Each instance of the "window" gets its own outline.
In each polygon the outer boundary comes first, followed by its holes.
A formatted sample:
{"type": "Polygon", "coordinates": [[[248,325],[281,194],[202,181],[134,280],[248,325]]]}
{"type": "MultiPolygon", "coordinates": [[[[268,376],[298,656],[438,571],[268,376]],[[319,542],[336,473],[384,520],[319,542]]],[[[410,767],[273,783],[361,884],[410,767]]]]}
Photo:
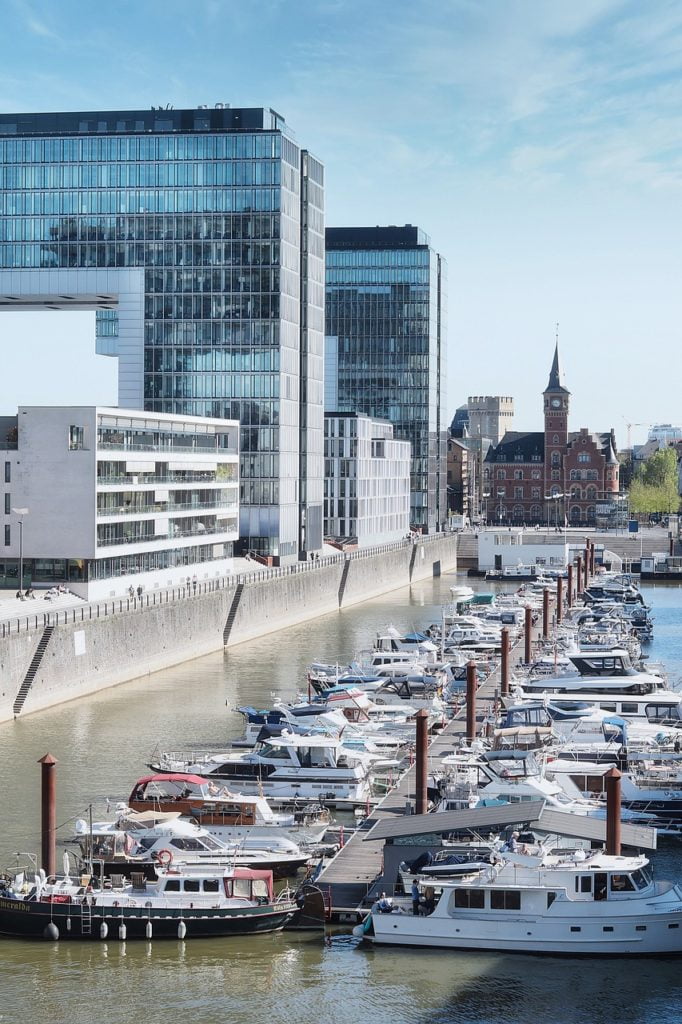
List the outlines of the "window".
{"type": "Polygon", "coordinates": [[[199,892],[201,884],[200,880],[196,879],[185,879],[184,884],[184,892],[199,892]]]}
{"type": "Polygon", "coordinates": [[[621,874],[612,874],[610,878],[610,883],[611,891],[615,893],[635,891],[635,887],[629,875],[621,874]]]}
{"type": "Polygon", "coordinates": [[[553,442],[554,444],[558,444],[559,442],[559,437],[556,433],[553,437],[553,442]]]}
{"type": "Polygon", "coordinates": [[[551,465],[554,467],[560,466],[561,462],[561,457],[560,453],[555,451],[551,455],[551,465]]]}
{"type": "Polygon", "coordinates": [[[72,425],[69,428],[69,450],[83,450],[84,446],[84,429],[82,426],[72,425]]]}
{"type": "Polygon", "coordinates": [[[556,898],[556,893],[551,891],[547,893],[547,906],[548,910],[551,905],[552,905],[556,898]]]}
{"type": "Polygon", "coordinates": [[[165,892],[180,892],[180,879],[167,879],[165,886],[165,892]]]}
{"type": "Polygon", "coordinates": [[[541,478],[541,472],[538,470],[532,470],[531,473],[531,478],[534,480],[540,480],[541,478]]]}
{"type": "Polygon", "coordinates": [[[497,473],[497,479],[500,480],[504,480],[506,479],[506,475],[504,470],[498,470],[497,473]]]}
{"type": "Polygon", "coordinates": [[[523,480],[523,470],[514,470],[514,480],[523,480]]]}
{"type": "Polygon", "coordinates": [[[603,932],[613,932],[614,930],[615,929],[611,926],[603,926],[603,932]]]}
{"type": "Polygon", "coordinates": [[[491,890],[491,909],[496,910],[520,910],[521,904],[520,892],[512,890],[491,890]]]}
{"type": "Polygon", "coordinates": [[[554,468],[551,472],[551,479],[557,481],[561,479],[561,471],[554,468]]]}
{"type": "Polygon", "coordinates": [[[581,927],[577,926],[571,926],[570,931],[573,933],[577,933],[581,932],[581,927]]]}
{"type": "Polygon", "coordinates": [[[517,499],[522,499],[524,496],[524,491],[523,487],[515,487],[514,490],[514,498],[517,499]]]}
{"type": "Polygon", "coordinates": [[[577,876],[575,881],[576,891],[584,894],[592,892],[592,875],[580,875],[582,876],[577,876]]]}
{"type": "Polygon", "coordinates": [[[4,479],[5,483],[11,483],[11,463],[6,460],[4,470],[4,479]]]}
{"type": "Polygon", "coordinates": [[[455,895],[454,904],[456,908],[461,908],[484,909],[484,890],[478,889],[468,889],[455,889],[455,895]]]}
{"type": "Polygon", "coordinates": [[[5,493],[4,500],[4,511],[6,515],[9,515],[11,510],[11,500],[9,492],[5,493]]]}
{"type": "Polygon", "coordinates": [[[621,708],[621,712],[625,714],[638,714],[638,705],[635,703],[629,703],[622,703],[621,708]]]}
{"type": "Polygon", "coordinates": [[[219,879],[205,879],[203,882],[203,888],[204,892],[219,893],[219,879]]]}
{"type": "Polygon", "coordinates": [[[9,525],[6,525],[4,532],[4,542],[5,546],[9,546],[11,542],[11,530],[9,525]]]}
{"type": "Polygon", "coordinates": [[[589,453],[585,452],[580,452],[578,455],[578,462],[585,463],[590,463],[591,457],[589,453]]]}

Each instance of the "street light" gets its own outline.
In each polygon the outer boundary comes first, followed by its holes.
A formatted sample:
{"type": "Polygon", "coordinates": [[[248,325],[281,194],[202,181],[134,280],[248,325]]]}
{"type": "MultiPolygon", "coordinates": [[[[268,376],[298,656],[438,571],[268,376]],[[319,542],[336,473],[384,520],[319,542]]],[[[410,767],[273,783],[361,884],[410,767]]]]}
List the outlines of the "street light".
{"type": "Polygon", "coordinates": [[[18,587],[20,593],[23,589],[23,517],[29,513],[29,508],[12,508],[13,513],[19,517],[19,534],[20,538],[19,567],[19,582],[18,587]]]}
{"type": "Polygon", "coordinates": [[[497,491],[497,496],[499,501],[498,508],[499,525],[501,529],[501,524],[504,512],[504,509],[502,503],[502,498],[506,497],[506,490],[502,489],[497,491]]]}
{"type": "MultiPolygon", "coordinates": [[[[555,501],[555,530],[558,530],[558,502],[567,496],[563,493],[555,493],[545,496],[545,501],[555,501]]],[[[549,505],[548,507],[548,530],[549,528],[549,505]]],[[[565,528],[565,515],[564,517],[564,530],[565,528]]]]}

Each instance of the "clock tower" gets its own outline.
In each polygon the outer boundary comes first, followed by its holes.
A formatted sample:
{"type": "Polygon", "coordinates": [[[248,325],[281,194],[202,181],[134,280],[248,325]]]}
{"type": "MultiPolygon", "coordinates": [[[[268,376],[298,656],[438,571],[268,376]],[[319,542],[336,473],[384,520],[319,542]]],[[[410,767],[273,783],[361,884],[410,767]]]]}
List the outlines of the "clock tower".
{"type": "Polygon", "coordinates": [[[545,495],[565,493],[564,463],[568,448],[568,418],[570,393],[563,383],[563,373],[560,365],[558,343],[557,341],[548,384],[543,394],[544,430],[545,495]]]}

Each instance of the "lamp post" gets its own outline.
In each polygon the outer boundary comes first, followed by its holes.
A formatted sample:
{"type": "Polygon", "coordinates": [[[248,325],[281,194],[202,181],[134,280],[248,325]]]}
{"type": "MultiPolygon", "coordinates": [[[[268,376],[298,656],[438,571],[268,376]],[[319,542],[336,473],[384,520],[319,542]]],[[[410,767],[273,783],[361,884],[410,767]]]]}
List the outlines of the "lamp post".
{"type": "Polygon", "coordinates": [[[506,497],[506,490],[497,490],[498,504],[498,511],[499,527],[501,528],[502,519],[504,514],[504,507],[502,503],[502,498],[506,497]]]}
{"type": "Polygon", "coordinates": [[[484,526],[487,526],[488,516],[488,499],[490,496],[490,490],[486,490],[482,492],[482,498],[484,502],[483,518],[484,522],[484,526]]]}
{"type": "MultiPolygon", "coordinates": [[[[558,531],[558,502],[567,496],[563,493],[555,493],[545,496],[545,501],[549,502],[554,500],[555,506],[555,530],[558,531]]],[[[548,530],[549,528],[549,504],[548,506],[548,530]]]]}
{"type": "Polygon", "coordinates": [[[23,590],[23,516],[27,515],[30,509],[26,508],[12,508],[13,513],[19,517],[19,536],[20,540],[19,549],[19,575],[18,588],[20,592],[23,590]]]}

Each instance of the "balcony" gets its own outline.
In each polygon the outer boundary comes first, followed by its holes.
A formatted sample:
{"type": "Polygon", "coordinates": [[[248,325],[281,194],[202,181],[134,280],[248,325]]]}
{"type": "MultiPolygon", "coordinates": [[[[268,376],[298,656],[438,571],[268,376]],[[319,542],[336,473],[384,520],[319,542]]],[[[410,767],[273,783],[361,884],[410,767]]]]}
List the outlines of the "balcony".
{"type": "Polygon", "coordinates": [[[226,502],[182,503],[159,503],[148,505],[125,505],[97,508],[97,518],[103,517],[151,515],[158,516],[165,515],[171,512],[184,513],[200,512],[204,510],[212,511],[219,509],[226,509],[231,511],[236,515],[239,508],[234,501],[226,502]]]}
{"type": "Polygon", "coordinates": [[[116,486],[128,488],[139,487],[149,488],[167,484],[177,484],[192,487],[198,484],[206,484],[224,486],[238,484],[239,480],[235,465],[234,475],[219,478],[214,471],[199,472],[195,471],[175,472],[167,473],[163,476],[141,472],[134,474],[98,476],[97,481],[97,486],[116,486]],[[188,473],[193,473],[192,477],[188,479],[188,473]],[[133,478],[138,479],[136,484],[133,478]]]}
{"type": "Polygon", "coordinates": [[[101,548],[132,545],[142,545],[147,546],[161,542],[185,540],[190,538],[197,543],[213,543],[218,536],[232,535],[229,539],[234,539],[238,534],[238,524],[235,514],[235,519],[223,519],[209,528],[200,529],[178,530],[162,534],[152,533],[142,535],[116,536],[112,537],[98,538],[96,544],[97,549],[101,548]]]}

